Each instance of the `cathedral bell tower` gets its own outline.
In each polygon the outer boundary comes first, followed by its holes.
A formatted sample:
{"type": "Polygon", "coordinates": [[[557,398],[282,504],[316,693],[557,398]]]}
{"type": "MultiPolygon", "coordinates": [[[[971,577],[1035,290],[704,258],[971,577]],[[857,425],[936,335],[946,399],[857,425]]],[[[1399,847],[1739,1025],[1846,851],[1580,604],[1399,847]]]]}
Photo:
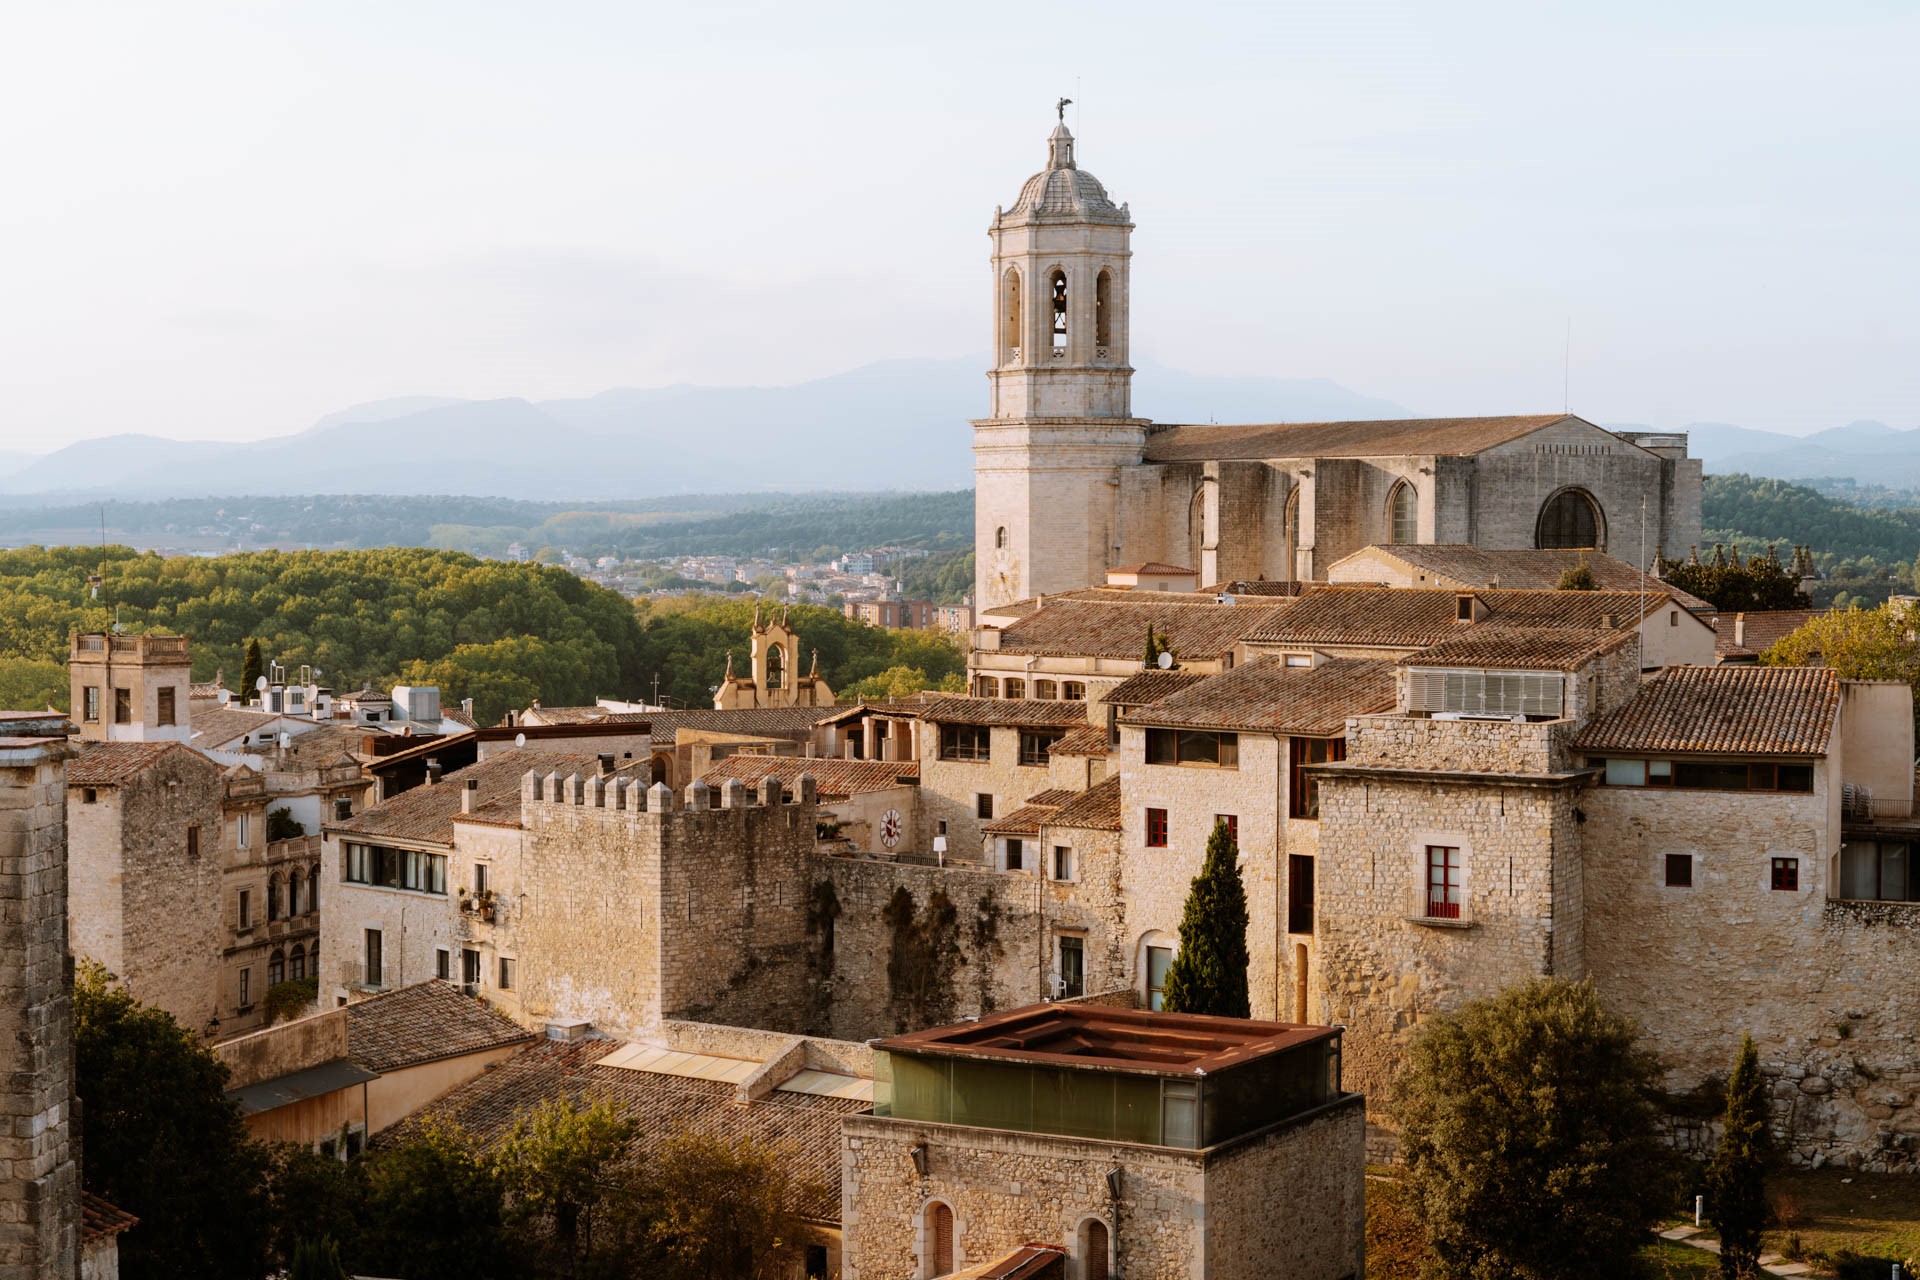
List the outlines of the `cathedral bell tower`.
{"type": "Polygon", "coordinates": [[[1064,124],[1064,99],[1045,169],[1028,179],[1011,209],[997,209],[992,226],[993,332],[990,417],[973,422],[976,465],[976,607],[983,609],[1033,595],[1079,589],[1103,581],[1119,540],[1115,524],[1121,468],[1140,463],[1147,422],[1131,417],[1129,346],[1130,215],[1125,205],[1115,206],[1099,180],[1076,165],[1073,136],[1064,124]]]}

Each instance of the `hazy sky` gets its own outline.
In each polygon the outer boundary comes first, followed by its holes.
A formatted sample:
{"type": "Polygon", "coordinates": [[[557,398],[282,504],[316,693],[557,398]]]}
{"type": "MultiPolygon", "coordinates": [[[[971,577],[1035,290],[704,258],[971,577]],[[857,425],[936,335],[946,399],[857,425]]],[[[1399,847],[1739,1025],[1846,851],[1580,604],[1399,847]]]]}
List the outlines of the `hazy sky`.
{"type": "Polygon", "coordinates": [[[0,447],[42,449],[115,430],[222,439],[287,433],[350,403],[401,394],[544,398],[682,381],[769,385],[837,372],[880,358],[982,353],[988,345],[987,222],[1043,160],[1054,98],[1071,95],[1081,159],[1135,215],[1135,357],[1198,372],[1324,377],[1427,413],[1558,410],[1569,317],[1573,409],[1595,419],[1673,426],[1700,419],[1803,432],[1863,417],[1920,426],[1920,7],[1911,3],[1419,2],[887,4],[235,3],[11,5],[0,42],[0,447]]]}

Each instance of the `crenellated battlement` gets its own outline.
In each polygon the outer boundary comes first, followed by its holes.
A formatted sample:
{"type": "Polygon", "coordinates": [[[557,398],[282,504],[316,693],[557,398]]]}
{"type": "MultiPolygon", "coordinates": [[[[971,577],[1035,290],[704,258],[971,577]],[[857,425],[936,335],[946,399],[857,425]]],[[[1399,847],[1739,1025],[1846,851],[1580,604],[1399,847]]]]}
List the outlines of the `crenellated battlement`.
{"type": "Polygon", "coordinates": [[[718,810],[801,808],[817,805],[818,784],[811,774],[802,774],[791,793],[786,792],[779,778],[769,776],[753,789],[737,778],[727,780],[718,788],[697,780],[678,793],[661,782],[646,787],[640,779],[621,775],[540,773],[530,770],[522,779],[522,807],[530,816],[535,809],[594,809],[618,814],[659,816],[708,812],[718,810]]]}

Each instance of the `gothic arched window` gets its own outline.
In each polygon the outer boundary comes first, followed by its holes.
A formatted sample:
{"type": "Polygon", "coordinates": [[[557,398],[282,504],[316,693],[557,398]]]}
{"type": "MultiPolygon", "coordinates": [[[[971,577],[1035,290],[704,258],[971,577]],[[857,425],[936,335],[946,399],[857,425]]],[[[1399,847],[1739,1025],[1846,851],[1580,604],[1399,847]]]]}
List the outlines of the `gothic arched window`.
{"type": "Polygon", "coordinates": [[[306,977],[306,952],[301,944],[297,944],[291,949],[289,975],[292,980],[299,980],[306,977]]]}
{"type": "Polygon", "coordinates": [[[1601,549],[1603,545],[1601,520],[1598,505],[1586,489],[1568,488],[1557,493],[1544,504],[1538,519],[1536,531],[1536,547],[1542,549],[1601,549]]]}
{"type": "Polygon", "coordinates": [[[1389,495],[1388,508],[1390,542],[1394,544],[1412,544],[1418,541],[1418,502],[1417,495],[1412,485],[1403,480],[1396,483],[1389,495]]]}
{"type": "Polygon", "coordinates": [[[268,969],[268,984],[269,988],[285,981],[285,955],[282,951],[276,950],[270,954],[268,969]]]}
{"type": "Polygon", "coordinates": [[[1005,332],[1003,342],[1008,357],[1017,359],[1023,344],[1022,329],[1023,319],[1020,275],[1017,269],[1009,269],[1006,275],[1004,311],[1005,315],[1005,332]]]}
{"type": "Polygon", "coordinates": [[[312,912],[318,909],[319,904],[320,874],[318,868],[314,867],[309,870],[308,877],[308,892],[306,900],[307,911],[312,912]]]}
{"type": "Polygon", "coordinates": [[[999,550],[1005,550],[1008,545],[1008,535],[1006,527],[1002,526],[996,530],[995,539],[995,548],[999,550]]]}
{"type": "Polygon", "coordinates": [[[282,880],[277,872],[270,877],[267,895],[267,914],[269,921],[275,921],[281,918],[282,896],[282,880]]]}
{"type": "Polygon", "coordinates": [[[1097,347],[1104,349],[1109,348],[1112,342],[1112,288],[1113,276],[1111,271],[1102,270],[1097,277],[1095,300],[1095,342],[1097,347]]]}
{"type": "Polygon", "coordinates": [[[1052,346],[1056,352],[1063,351],[1067,344],[1068,322],[1068,288],[1067,279],[1063,270],[1055,268],[1050,277],[1050,297],[1052,346]]]}

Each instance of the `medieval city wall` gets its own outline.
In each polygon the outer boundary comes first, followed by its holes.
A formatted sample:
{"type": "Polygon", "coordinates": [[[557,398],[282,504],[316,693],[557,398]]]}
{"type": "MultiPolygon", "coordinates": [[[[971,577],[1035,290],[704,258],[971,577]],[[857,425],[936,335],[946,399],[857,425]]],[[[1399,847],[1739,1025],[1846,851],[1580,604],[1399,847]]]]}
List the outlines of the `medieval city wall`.
{"type": "Polygon", "coordinates": [[[1205,1166],[1206,1274],[1210,1280],[1257,1280],[1277,1276],[1338,1280],[1363,1273],[1365,1241],[1365,1128],[1363,1099],[1351,1094],[1313,1113],[1226,1145],[1210,1154],[1205,1166]],[[1286,1208],[1276,1213],[1276,1194],[1286,1208]]]}

